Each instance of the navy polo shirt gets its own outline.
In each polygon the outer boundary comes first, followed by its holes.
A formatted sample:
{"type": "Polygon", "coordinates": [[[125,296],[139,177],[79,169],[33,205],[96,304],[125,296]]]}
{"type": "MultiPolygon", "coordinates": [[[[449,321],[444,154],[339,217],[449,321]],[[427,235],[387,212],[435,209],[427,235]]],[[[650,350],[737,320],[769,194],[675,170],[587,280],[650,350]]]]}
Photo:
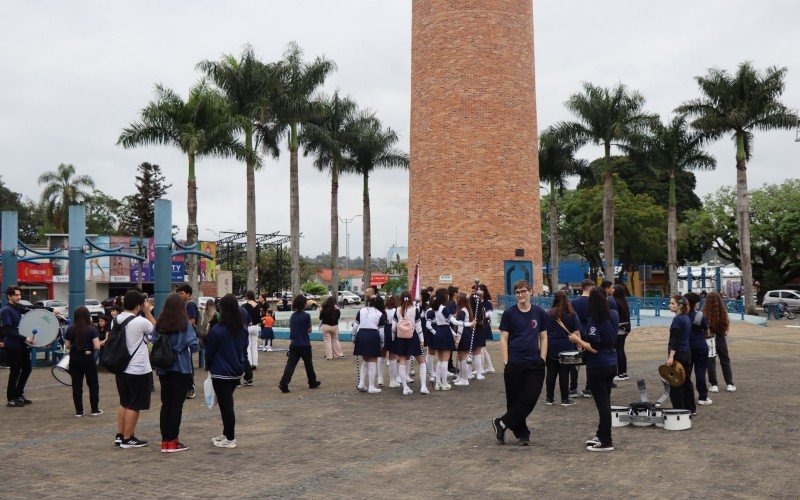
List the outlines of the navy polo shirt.
{"type": "Polygon", "coordinates": [[[581,334],[585,339],[585,328],[588,322],[588,314],[589,304],[588,297],[583,296],[579,296],[571,301],[572,306],[582,326],[581,334]]]}
{"type": "Polygon", "coordinates": [[[75,334],[74,327],[70,326],[67,330],[64,338],[73,344],[72,349],[79,351],[93,350],[93,339],[99,339],[99,332],[93,327],[88,327],[84,332],[80,346],[75,341],[75,334]]]}
{"type": "Polygon", "coordinates": [[[195,320],[195,322],[198,322],[200,316],[199,311],[198,305],[193,301],[189,300],[186,304],[187,313],[189,320],[195,320]]]}
{"type": "Polygon", "coordinates": [[[310,315],[304,311],[296,311],[291,315],[289,324],[290,330],[290,344],[296,346],[311,346],[310,341],[309,330],[312,324],[310,315]]]}
{"type": "Polygon", "coordinates": [[[541,361],[541,353],[539,347],[539,333],[547,330],[548,319],[546,311],[537,305],[532,305],[530,310],[526,312],[520,311],[517,304],[504,310],[502,315],[499,329],[508,333],[508,362],[512,364],[519,364],[538,365],[541,361]]]}
{"type": "Polygon", "coordinates": [[[569,341],[568,334],[576,331],[581,332],[581,323],[576,314],[569,314],[561,320],[564,325],[568,330],[568,332],[560,325],[555,314],[548,312],[548,323],[547,327],[548,341],[548,357],[553,358],[557,358],[560,352],[577,350],[576,345],[569,341]]]}
{"type": "Polygon", "coordinates": [[[4,345],[7,347],[16,348],[23,348],[27,346],[24,341],[24,337],[20,337],[18,329],[22,314],[17,308],[9,305],[6,305],[0,312],[0,324],[4,333],[3,338],[4,345]]]}
{"type": "Polygon", "coordinates": [[[610,309],[614,311],[618,312],[618,305],[615,298],[612,296],[608,296],[607,299],[609,306],[610,309]]]}
{"type": "Polygon", "coordinates": [[[668,345],[668,350],[674,350],[677,352],[685,352],[689,350],[689,344],[692,328],[692,322],[688,315],[684,314],[678,314],[673,319],[670,328],[670,339],[668,345]]]}
{"type": "Polygon", "coordinates": [[[586,352],[587,367],[617,366],[616,344],[619,326],[619,318],[616,310],[610,310],[610,319],[600,322],[596,322],[590,318],[586,327],[587,337],[587,341],[591,344],[592,348],[598,351],[597,353],[586,352]]]}
{"type": "Polygon", "coordinates": [[[691,324],[691,334],[689,342],[691,350],[708,350],[708,345],[706,341],[706,333],[708,330],[708,323],[705,315],[701,318],[699,326],[694,324],[697,313],[695,310],[688,313],[691,324]]]}

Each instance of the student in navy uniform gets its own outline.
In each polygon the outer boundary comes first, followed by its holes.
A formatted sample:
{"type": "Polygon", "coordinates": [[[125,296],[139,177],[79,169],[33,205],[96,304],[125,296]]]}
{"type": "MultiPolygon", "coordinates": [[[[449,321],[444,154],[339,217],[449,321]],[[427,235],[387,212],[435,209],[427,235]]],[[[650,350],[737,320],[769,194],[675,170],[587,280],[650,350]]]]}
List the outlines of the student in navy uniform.
{"type": "Polygon", "coordinates": [[[422,354],[423,333],[422,328],[422,317],[420,311],[415,307],[408,291],[403,291],[400,296],[399,305],[392,316],[391,328],[394,333],[394,341],[392,345],[392,351],[399,359],[398,369],[404,395],[412,394],[413,390],[408,387],[409,378],[407,368],[408,361],[412,356],[416,358],[420,365],[420,394],[429,394],[427,387],[427,365],[422,354]],[[410,338],[399,338],[398,333],[398,328],[414,328],[410,338]]]}
{"type": "Polygon", "coordinates": [[[381,389],[375,386],[376,370],[376,362],[381,352],[381,336],[386,320],[385,315],[374,306],[380,297],[376,295],[367,298],[365,307],[361,308],[357,314],[353,326],[354,356],[362,356],[363,362],[360,368],[358,390],[367,392],[371,394],[380,393],[381,389]],[[370,383],[367,388],[366,381],[367,377],[370,383]]]}
{"type": "MultiPolygon", "coordinates": [[[[484,347],[488,341],[494,341],[491,322],[493,307],[491,300],[491,295],[486,284],[480,284],[479,288],[483,293],[484,304],[483,302],[486,318],[484,324],[484,347]]],[[[482,373],[494,373],[495,371],[488,349],[484,348],[482,351],[482,373]]]]}
{"type": "MultiPolygon", "coordinates": [[[[618,284],[614,286],[613,297],[617,306],[619,321],[620,332],[631,333],[631,323],[630,310],[627,302],[626,293],[626,288],[622,285],[618,284]]],[[[618,335],[616,344],[617,360],[617,369],[618,373],[614,380],[617,381],[622,381],[630,379],[627,373],[627,357],[625,351],[625,341],[628,335],[618,335]]]]}
{"type": "Polygon", "coordinates": [[[614,451],[611,433],[611,424],[610,396],[613,383],[613,379],[617,372],[616,349],[615,345],[619,326],[619,318],[617,312],[609,308],[608,298],[602,289],[594,288],[589,297],[588,323],[585,327],[586,341],[577,333],[572,333],[569,338],[575,345],[586,351],[587,380],[598,411],[599,421],[596,436],[592,439],[586,441],[587,450],[595,452],[614,451]]]}
{"type": "Polygon", "coordinates": [[[552,307],[548,312],[548,323],[547,327],[548,341],[548,347],[546,385],[546,405],[555,405],[554,395],[556,378],[558,378],[562,406],[568,406],[576,403],[569,396],[569,377],[570,365],[564,365],[560,363],[559,353],[567,351],[574,351],[575,347],[570,340],[570,334],[575,333],[580,337],[581,329],[581,324],[564,291],[557,291],[554,296],[552,307]]]}
{"type": "Polygon", "coordinates": [[[688,409],[692,414],[696,414],[696,404],[694,398],[694,390],[691,379],[692,365],[690,346],[690,341],[692,329],[692,322],[688,314],[690,310],[689,302],[684,298],[676,295],[671,298],[669,305],[670,311],[676,314],[672,321],[669,332],[667,365],[672,366],[676,360],[683,365],[686,376],[684,384],[678,387],[670,387],[669,394],[673,409],[688,409]]]}
{"type": "MultiPolygon", "coordinates": [[[[704,303],[703,312],[708,322],[710,333],[716,337],[716,350],[728,392],[736,392],[736,387],[733,383],[732,373],[726,338],[729,330],[730,324],[727,310],[721,296],[718,292],[712,291],[708,295],[704,303]]],[[[716,372],[716,358],[709,358],[708,365],[708,372],[710,387],[709,392],[719,392],[718,383],[716,372]]]]}
{"type": "Polygon", "coordinates": [[[456,349],[459,363],[459,376],[454,380],[453,385],[462,386],[468,386],[470,377],[470,367],[467,362],[473,335],[473,330],[476,323],[472,309],[466,294],[459,293],[455,295],[456,303],[456,313],[450,317],[451,324],[457,328],[459,341],[456,349]]]}
{"type": "MultiPolygon", "coordinates": [[[[573,299],[571,304],[579,320],[582,327],[582,335],[585,339],[585,328],[588,321],[588,298],[592,290],[596,285],[592,280],[587,279],[582,282],[582,291],[581,295],[573,299]]],[[[579,370],[577,366],[570,367],[570,397],[578,397],[577,386],[578,388],[578,374],[579,370]]],[[[587,384],[580,395],[585,398],[591,397],[591,393],[587,384]]]]}
{"type": "MultiPolygon", "coordinates": [[[[448,300],[446,304],[447,310],[447,318],[455,314],[457,310],[455,299],[456,294],[459,293],[459,287],[451,285],[447,287],[448,300]]],[[[449,376],[455,376],[456,370],[453,361],[453,352],[448,359],[447,368],[449,376]]]]}
{"type": "Polygon", "coordinates": [[[29,310],[19,303],[22,298],[21,289],[16,286],[9,286],[6,290],[7,305],[0,312],[0,325],[2,325],[2,342],[10,369],[7,387],[7,407],[22,407],[32,403],[24,395],[25,386],[32,370],[28,346],[33,345],[34,341],[33,337],[27,338],[19,334],[19,325],[22,315],[29,310]]]}
{"type": "Polygon", "coordinates": [[[698,394],[697,404],[704,405],[708,405],[712,404],[712,400],[708,396],[708,388],[706,385],[706,373],[708,365],[709,346],[706,340],[709,328],[707,318],[700,312],[696,310],[701,298],[695,292],[690,292],[684,295],[689,304],[689,309],[688,316],[692,323],[692,331],[689,343],[695,378],[695,382],[698,394]]]}
{"type": "Polygon", "coordinates": [[[610,309],[618,312],[617,303],[613,296],[614,286],[612,282],[608,280],[603,280],[600,285],[605,295],[610,309]]]}
{"type": "Polygon", "coordinates": [[[65,332],[65,347],[69,352],[70,357],[69,370],[72,381],[72,391],[76,417],[81,417],[85,415],[82,398],[84,377],[89,390],[91,411],[91,416],[98,416],[103,413],[99,406],[99,388],[97,366],[94,359],[94,352],[100,349],[99,333],[92,324],[89,310],[85,306],[80,306],[75,309],[72,325],[65,332]]]}
{"type": "MultiPolygon", "coordinates": [[[[386,299],[384,313],[386,316],[386,322],[383,333],[383,341],[381,353],[381,357],[389,368],[389,388],[396,388],[401,386],[397,367],[397,357],[392,351],[392,347],[394,340],[393,336],[391,319],[393,318],[397,305],[397,297],[390,296],[386,299]]],[[[379,359],[378,370],[378,385],[382,386],[383,372],[379,359]]]]}
{"type": "Polygon", "coordinates": [[[432,303],[431,308],[434,312],[434,333],[431,346],[435,352],[438,362],[434,371],[435,375],[435,390],[450,390],[451,386],[448,382],[448,361],[450,360],[451,352],[455,350],[454,334],[450,326],[450,310],[447,306],[447,289],[440,288],[436,290],[432,303]]]}
{"type": "Polygon", "coordinates": [[[423,350],[425,362],[428,368],[429,382],[435,382],[434,371],[434,358],[435,352],[431,346],[434,333],[434,311],[430,308],[431,294],[427,289],[423,289],[420,293],[420,298],[419,308],[421,316],[421,322],[423,333],[423,350]]]}
{"type": "Polygon", "coordinates": [[[530,431],[526,424],[526,419],[533,410],[541,392],[545,377],[545,367],[548,350],[547,327],[548,320],[546,310],[530,303],[530,285],[524,280],[520,280],[515,283],[514,288],[517,304],[505,310],[501,318],[500,328],[501,334],[500,345],[505,364],[504,377],[507,411],[503,416],[492,420],[496,440],[501,445],[505,443],[505,431],[510,428],[518,440],[518,445],[530,446],[530,431]]]}
{"type": "Polygon", "coordinates": [[[300,294],[293,299],[292,308],[293,312],[290,318],[290,343],[287,361],[283,375],[279,383],[280,390],[284,393],[289,393],[289,384],[299,360],[303,360],[306,372],[309,389],[316,389],[322,384],[317,378],[314,370],[312,358],[312,349],[309,334],[313,328],[310,316],[305,310],[307,299],[304,295],[300,294]]]}

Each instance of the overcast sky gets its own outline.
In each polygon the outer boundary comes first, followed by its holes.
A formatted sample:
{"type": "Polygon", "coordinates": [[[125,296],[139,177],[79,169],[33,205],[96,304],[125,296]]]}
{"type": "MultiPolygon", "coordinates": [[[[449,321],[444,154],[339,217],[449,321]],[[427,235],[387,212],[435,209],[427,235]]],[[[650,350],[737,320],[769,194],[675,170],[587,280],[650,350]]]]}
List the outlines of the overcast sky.
{"type": "MultiPolygon", "coordinates": [[[[175,211],[173,222],[186,229],[186,160],[175,148],[155,147],[124,150],[114,144],[122,128],[133,121],[152,96],[153,84],[158,81],[184,95],[201,76],[194,64],[229,53],[237,54],[249,42],[264,61],[279,59],[289,41],[296,40],[309,58],[324,54],[339,66],[324,85],[326,93],[338,89],[370,109],[400,134],[399,148],[409,149],[411,0],[178,1],[0,1],[0,174],[8,187],[35,199],[40,192],[36,177],[62,163],[73,163],[80,174],[91,174],[100,189],[119,198],[132,192],[135,166],[144,161],[160,164],[172,187],[169,193],[175,211]]],[[[795,109],[800,105],[800,3],[795,0],[746,1],[732,0],[682,0],[666,2],[574,0],[537,0],[534,15],[539,128],[571,118],[561,105],[583,80],[606,86],[622,82],[646,95],[648,109],[667,117],[680,102],[698,95],[694,78],[713,66],[734,70],[740,61],[751,60],[759,68],[776,65],[789,67],[784,103],[795,109]]],[[[198,217],[201,239],[217,239],[211,230],[245,230],[245,166],[232,160],[202,159],[198,164],[198,217]]],[[[371,177],[373,256],[383,256],[393,243],[406,244],[408,200],[406,171],[382,171],[371,177]]],[[[301,253],[312,256],[329,250],[329,177],[315,171],[309,158],[300,157],[301,253]]],[[[800,175],[800,148],[793,131],[757,133],[748,175],[751,187],[800,175]]],[[[263,171],[256,173],[258,232],[289,231],[288,152],[284,149],[279,160],[265,159],[263,171]]],[[[700,196],[735,182],[733,144],[725,138],[709,148],[718,160],[718,171],[698,174],[700,196]]],[[[361,178],[345,177],[341,182],[340,215],[348,218],[361,213],[361,178]]],[[[361,255],[361,218],[350,226],[351,256],[361,255]]],[[[601,151],[586,147],[580,154],[593,160],[601,151]]],[[[344,255],[344,229],[342,225],[340,251],[344,255]]]]}

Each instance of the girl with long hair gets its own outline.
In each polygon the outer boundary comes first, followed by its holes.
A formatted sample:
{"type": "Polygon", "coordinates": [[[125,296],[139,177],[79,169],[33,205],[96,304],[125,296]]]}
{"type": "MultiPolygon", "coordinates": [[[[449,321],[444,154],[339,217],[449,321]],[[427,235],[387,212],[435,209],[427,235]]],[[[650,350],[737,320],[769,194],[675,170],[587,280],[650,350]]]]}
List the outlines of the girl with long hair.
{"type": "Polygon", "coordinates": [[[427,385],[427,365],[423,356],[422,346],[423,342],[422,315],[415,306],[408,291],[402,291],[399,300],[399,305],[392,316],[391,327],[395,337],[392,347],[392,353],[398,357],[399,361],[398,369],[404,395],[412,394],[413,390],[408,387],[409,378],[407,368],[408,361],[412,356],[416,358],[420,366],[420,394],[430,394],[427,385]]]}
{"type": "Polygon", "coordinates": [[[366,299],[365,307],[361,308],[356,316],[352,332],[353,336],[354,350],[353,355],[363,357],[363,362],[360,367],[357,389],[371,394],[380,393],[382,389],[375,387],[375,382],[377,370],[376,361],[381,353],[381,337],[386,321],[385,315],[376,306],[376,302],[380,301],[380,297],[376,295],[366,299]],[[365,384],[368,377],[368,386],[365,384]]]}
{"type": "Polygon", "coordinates": [[[691,382],[692,362],[690,347],[690,340],[692,332],[692,322],[688,314],[692,311],[692,307],[687,299],[675,294],[670,300],[669,309],[675,314],[669,330],[670,335],[668,343],[668,357],[666,362],[667,366],[673,366],[675,362],[679,362],[683,365],[686,377],[683,386],[669,388],[669,396],[673,409],[688,409],[692,414],[696,414],[696,405],[694,397],[694,389],[691,382]]]}
{"type": "Polygon", "coordinates": [[[451,352],[456,348],[454,339],[454,335],[450,327],[450,319],[452,315],[447,305],[448,301],[448,291],[444,288],[438,288],[435,293],[431,307],[434,312],[434,316],[433,320],[435,331],[432,341],[432,347],[438,358],[438,362],[434,372],[435,374],[435,390],[450,390],[451,386],[448,382],[448,361],[450,360],[451,352]]]}
{"type": "Polygon", "coordinates": [[[627,335],[631,331],[630,312],[626,296],[626,290],[624,286],[618,284],[613,286],[613,298],[616,303],[619,317],[619,325],[620,331],[617,340],[616,348],[617,352],[617,375],[614,380],[617,381],[622,381],[630,379],[627,373],[627,357],[625,353],[625,342],[627,335]]]}
{"type": "Polygon", "coordinates": [[[176,358],[172,366],[166,369],[158,368],[157,373],[159,377],[161,390],[160,428],[162,437],[161,452],[168,453],[184,451],[189,447],[179,440],[179,434],[183,407],[187,394],[193,383],[193,366],[191,353],[199,351],[199,339],[190,323],[185,304],[180,295],[173,293],[167,297],[154,329],[153,338],[154,343],[161,335],[166,335],[176,358]]]}
{"type": "Polygon", "coordinates": [[[473,328],[476,322],[470,302],[465,293],[457,293],[455,296],[456,310],[455,314],[450,317],[451,324],[456,325],[459,339],[456,350],[459,363],[459,376],[454,380],[453,385],[462,386],[468,386],[471,377],[470,370],[470,366],[467,362],[471,343],[474,349],[473,328]]]}
{"type": "Polygon", "coordinates": [[[709,329],[707,319],[703,313],[696,310],[701,298],[697,293],[690,292],[684,295],[690,306],[689,318],[692,322],[692,331],[689,344],[691,353],[697,391],[699,396],[697,404],[704,405],[708,405],[712,404],[712,400],[708,396],[708,388],[706,384],[706,374],[708,363],[709,347],[707,342],[708,332],[709,329]]]}
{"type": "Polygon", "coordinates": [[[223,423],[223,434],[212,439],[213,446],[225,448],[234,448],[237,444],[235,437],[235,418],[233,392],[241,383],[241,378],[245,371],[245,364],[249,363],[247,359],[246,351],[249,345],[248,334],[245,328],[237,299],[233,294],[228,294],[219,301],[220,317],[218,323],[212,327],[206,340],[206,352],[207,364],[223,423]]]}
{"type": "Polygon", "coordinates": [[[586,327],[586,342],[582,339],[579,332],[570,333],[570,340],[580,348],[585,350],[587,382],[598,411],[599,421],[595,438],[586,441],[587,450],[597,452],[613,451],[611,424],[610,396],[614,377],[617,371],[616,347],[615,347],[619,326],[619,318],[617,312],[610,308],[606,293],[601,287],[594,287],[588,296],[588,321],[586,327]]]}
{"type": "Polygon", "coordinates": [[[249,318],[249,326],[247,327],[248,335],[248,348],[247,353],[250,365],[254,371],[258,366],[258,339],[261,329],[261,308],[256,299],[255,291],[249,290],[246,293],[247,301],[241,306],[249,318]]]}
{"type": "Polygon", "coordinates": [[[99,387],[97,367],[94,357],[94,352],[100,349],[99,333],[92,324],[89,310],[84,306],[79,306],[75,310],[72,324],[65,333],[65,347],[69,352],[70,357],[69,370],[72,381],[72,391],[76,417],[85,416],[82,399],[84,378],[89,389],[91,412],[91,416],[100,416],[103,412],[99,407],[99,387]]]}
{"type": "Polygon", "coordinates": [[[556,378],[558,378],[562,406],[575,405],[575,401],[569,398],[569,377],[570,365],[561,364],[559,354],[566,351],[573,351],[574,347],[570,340],[570,334],[576,333],[580,336],[581,324],[571,305],[566,293],[562,290],[555,293],[551,309],[547,310],[548,320],[547,330],[548,340],[548,353],[546,363],[546,404],[551,405],[555,404],[554,394],[556,378]]]}
{"type": "Polygon", "coordinates": [[[384,326],[383,341],[381,352],[381,356],[378,361],[378,385],[383,386],[383,367],[381,361],[383,360],[389,368],[389,388],[401,387],[397,366],[398,357],[392,353],[392,346],[394,341],[391,320],[397,307],[397,297],[393,296],[389,296],[385,303],[384,313],[386,317],[386,325],[384,326]]]}
{"type": "Polygon", "coordinates": [[[338,307],[334,296],[330,296],[323,304],[319,314],[319,319],[321,324],[320,329],[325,343],[326,353],[325,359],[332,360],[336,356],[341,359],[345,357],[338,338],[339,334],[339,323],[341,312],[338,307]]]}
{"type": "Polygon", "coordinates": [[[716,370],[716,359],[719,359],[724,379],[727,386],[727,392],[735,392],[736,388],[733,382],[731,366],[727,343],[727,336],[730,325],[727,309],[721,296],[717,291],[712,291],[707,296],[702,311],[705,316],[708,323],[709,331],[714,336],[715,340],[717,357],[709,358],[707,371],[710,385],[709,392],[715,393],[719,392],[716,370]]]}
{"type": "MultiPolygon", "coordinates": [[[[480,284],[479,288],[483,293],[483,304],[486,316],[486,319],[484,323],[484,336],[485,342],[494,341],[491,323],[492,312],[493,310],[492,297],[487,286],[484,284],[480,284]]],[[[487,347],[482,350],[482,373],[494,373],[495,371],[487,347]]]]}
{"type": "Polygon", "coordinates": [[[313,365],[311,344],[309,335],[312,329],[312,324],[310,316],[305,310],[307,299],[304,295],[300,294],[293,298],[292,307],[293,312],[290,318],[290,343],[287,360],[283,375],[279,383],[279,389],[284,393],[290,392],[289,384],[299,360],[303,360],[308,382],[309,388],[314,390],[322,384],[317,378],[313,365]]]}

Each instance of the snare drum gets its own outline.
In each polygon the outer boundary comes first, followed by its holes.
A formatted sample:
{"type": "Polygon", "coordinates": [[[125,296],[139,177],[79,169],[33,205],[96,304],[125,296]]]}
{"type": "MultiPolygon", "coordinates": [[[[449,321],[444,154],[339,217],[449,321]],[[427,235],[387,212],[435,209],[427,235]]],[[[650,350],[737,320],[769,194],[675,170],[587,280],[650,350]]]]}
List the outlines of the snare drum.
{"type": "Polygon", "coordinates": [[[671,431],[687,430],[691,428],[691,415],[689,410],[679,409],[663,409],[664,429],[671,431]]]}
{"type": "Polygon", "coordinates": [[[661,408],[655,408],[653,411],[654,421],[654,426],[659,427],[663,428],[664,427],[663,418],[663,409],[661,408]]]}
{"type": "Polygon", "coordinates": [[[711,338],[707,338],[706,341],[708,345],[709,351],[708,357],[710,358],[714,358],[717,356],[716,343],[716,339],[717,338],[713,337],[711,338]]]}
{"type": "Polygon", "coordinates": [[[629,407],[629,414],[631,422],[635,426],[649,426],[654,424],[655,407],[652,403],[638,402],[636,403],[632,403],[629,407]]]}
{"type": "Polygon", "coordinates": [[[563,365],[580,365],[584,364],[583,354],[582,351],[564,351],[559,353],[559,362],[563,365]]]}
{"type": "Polygon", "coordinates": [[[625,406],[611,406],[612,427],[622,427],[630,425],[630,420],[627,418],[629,410],[629,408],[625,406]],[[622,416],[626,417],[623,419],[621,419],[622,416]]]}

